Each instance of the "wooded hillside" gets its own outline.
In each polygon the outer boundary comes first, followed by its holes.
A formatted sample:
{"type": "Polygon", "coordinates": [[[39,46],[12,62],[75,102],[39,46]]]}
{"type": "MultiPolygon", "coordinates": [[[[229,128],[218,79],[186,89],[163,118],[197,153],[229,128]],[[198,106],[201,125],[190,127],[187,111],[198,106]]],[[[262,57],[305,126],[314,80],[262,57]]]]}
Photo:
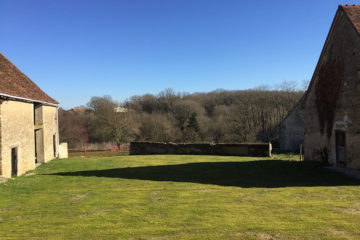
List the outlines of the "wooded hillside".
{"type": "Polygon", "coordinates": [[[301,97],[303,92],[291,88],[284,87],[274,90],[268,90],[261,88],[252,90],[232,91],[219,90],[207,93],[197,93],[191,94],[177,93],[168,88],[157,95],[148,94],[140,96],[134,96],[124,102],[120,103],[114,100],[110,96],[98,97],[92,97],[86,107],[69,110],[61,110],[59,116],[61,141],[69,142],[71,148],[90,142],[115,142],[119,144],[133,140],[163,142],[212,142],[216,143],[263,142],[272,142],[274,146],[278,146],[279,136],[279,124],[301,97]]]}

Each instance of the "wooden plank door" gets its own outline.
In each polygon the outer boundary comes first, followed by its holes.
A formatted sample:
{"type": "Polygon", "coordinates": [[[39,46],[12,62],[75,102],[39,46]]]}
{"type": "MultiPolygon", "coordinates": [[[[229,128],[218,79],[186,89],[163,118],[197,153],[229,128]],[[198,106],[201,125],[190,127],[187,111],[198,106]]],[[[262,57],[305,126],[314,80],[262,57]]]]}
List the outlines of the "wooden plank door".
{"type": "Polygon", "coordinates": [[[12,176],[17,176],[18,172],[18,160],[17,151],[17,147],[13,147],[12,149],[11,147],[11,172],[12,176]]]}
{"type": "Polygon", "coordinates": [[[336,131],[335,134],[336,155],[336,161],[337,165],[344,166],[346,166],[346,135],[344,131],[336,131]]]}

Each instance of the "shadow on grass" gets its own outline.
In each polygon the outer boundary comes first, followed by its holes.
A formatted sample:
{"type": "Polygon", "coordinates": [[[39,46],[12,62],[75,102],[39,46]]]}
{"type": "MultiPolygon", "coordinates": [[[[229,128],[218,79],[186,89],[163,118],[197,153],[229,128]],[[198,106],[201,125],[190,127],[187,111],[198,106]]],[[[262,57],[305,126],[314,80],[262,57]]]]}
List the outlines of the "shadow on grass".
{"type": "Polygon", "coordinates": [[[360,185],[360,181],[352,179],[337,173],[321,168],[318,163],[310,162],[302,162],[275,160],[257,160],[259,161],[236,162],[206,162],[192,163],[173,165],[164,165],[122,168],[69,172],[57,172],[50,175],[92,177],[119,178],[158,181],[187,182],[207,184],[213,184],[223,186],[236,186],[245,188],[256,187],[272,188],[283,187],[306,186],[332,186],[355,185],[360,185]]]}

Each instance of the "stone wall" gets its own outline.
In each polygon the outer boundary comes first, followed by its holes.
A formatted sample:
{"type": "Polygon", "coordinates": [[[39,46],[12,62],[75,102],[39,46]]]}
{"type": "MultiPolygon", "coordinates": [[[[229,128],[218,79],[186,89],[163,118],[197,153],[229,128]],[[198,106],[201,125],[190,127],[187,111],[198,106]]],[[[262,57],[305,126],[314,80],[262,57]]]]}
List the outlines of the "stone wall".
{"type": "Polygon", "coordinates": [[[335,131],[340,130],[345,132],[346,136],[346,167],[356,169],[360,169],[360,132],[360,49],[360,39],[359,35],[343,12],[340,12],[332,32],[329,36],[328,42],[325,46],[323,56],[319,63],[317,72],[315,72],[311,89],[305,107],[305,139],[304,146],[305,160],[314,160],[327,162],[333,165],[337,165],[336,160],[335,137],[335,131]]]}
{"type": "Polygon", "coordinates": [[[300,100],[283,121],[280,125],[280,148],[282,151],[295,152],[299,152],[300,145],[304,143],[305,125],[305,112],[301,105],[303,98],[300,99],[300,100]]]}
{"type": "Polygon", "coordinates": [[[133,155],[160,154],[184,154],[207,155],[224,155],[247,156],[271,157],[271,143],[238,144],[208,144],[204,143],[194,144],[187,144],[165,143],[141,142],[130,142],[130,154],[133,155]]]}
{"type": "Polygon", "coordinates": [[[25,173],[27,171],[35,168],[35,150],[34,127],[34,123],[33,104],[29,103],[14,101],[5,101],[0,105],[1,117],[1,145],[2,167],[2,176],[7,178],[11,177],[11,148],[17,147],[18,165],[18,175],[25,173]]]}
{"type": "Polygon", "coordinates": [[[44,161],[47,162],[57,157],[58,155],[58,138],[57,117],[57,111],[56,107],[52,106],[42,106],[43,125],[44,145],[44,161]],[[54,151],[54,145],[53,140],[55,134],[55,154],[54,151]]]}
{"type": "Polygon", "coordinates": [[[2,164],[3,166],[2,157],[2,144],[1,125],[2,120],[1,109],[1,105],[3,101],[4,100],[0,99],[0,176],[2,176],[3,172],[3,168],[2,164]]]}
{"type": "Polygon", "coordinates": [[[60,159],[64,158],[68,158],[68,143],[64,142],[62,143],[60,143],[59,146],[59,157],[60,159]]]}
{"type": "Polygon", "coordinates": [[[17,174],[20,175],[35,168],[35,137],[37,142],[37,155],[39,163],[46,162],[51,160],[58,156],[58,137],[56,107],[50,106],[41,106],[34,109],[34,104],[26,102],[9,100],[3,100],[0,106],[0,175],[9,178],[11,177],[11,149],[15,147],[17,148],[18,169],[17,174]],[[55,155],[54,150],[53,137],[55,134],[55,155]]]}

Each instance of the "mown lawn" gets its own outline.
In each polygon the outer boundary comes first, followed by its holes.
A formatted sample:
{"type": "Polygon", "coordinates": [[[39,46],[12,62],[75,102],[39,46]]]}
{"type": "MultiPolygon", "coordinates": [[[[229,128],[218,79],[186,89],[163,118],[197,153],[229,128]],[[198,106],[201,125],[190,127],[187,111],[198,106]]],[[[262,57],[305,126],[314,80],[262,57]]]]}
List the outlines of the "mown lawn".
{"type": "Polygon", "coordinates": [[[217,156],[197,156],[153,155],[151,156],[121,156],[99,158],[56,160],[38,167],[35,171],[0,184],[0,239],[360,239],[360,182],[321,168],[317,164],[273,159],[217,156]]]}
{"type": "Polygon", "coordinates": [[[123,151],[96,151],[89,150],[85,152],[87,153],[84,153],[83,149],[82,151],[78,150],[79,151],[69,151],[69,157],[74,158],[79,158],[98,157],[113,157],[118,156],[129,155],[129,152],[123,151]]]}

